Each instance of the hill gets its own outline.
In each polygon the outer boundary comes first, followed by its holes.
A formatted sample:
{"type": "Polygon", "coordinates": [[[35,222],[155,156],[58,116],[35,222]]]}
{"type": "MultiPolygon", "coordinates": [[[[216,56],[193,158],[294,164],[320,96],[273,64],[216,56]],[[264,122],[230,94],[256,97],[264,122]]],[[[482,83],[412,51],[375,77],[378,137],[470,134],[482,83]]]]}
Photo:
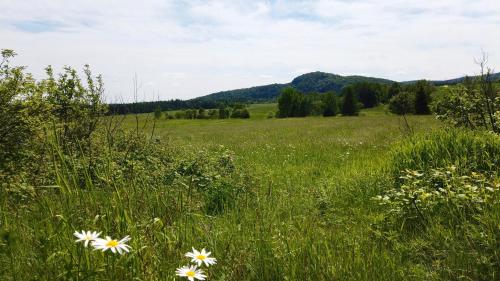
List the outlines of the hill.
{"type": "Polygon", "coordinates": [[[223,91],[200,97],[193,99],[193,101],[201,101],[206,102],[210,101],[239,102],[260,102],[271,101],[278,97],[282,89],[286,87],[292,87],[304,93],[321,92],[335,91],[339,92],[343,87],[360,82],[375,82],[385,84],[391,84],[393,81],[385,79],[360,76],[344,76],[328,73],[318,71],[301,75],[293,79],[290,83],[282,84],[273,84],[248,88],[227,91],[223,91]]]}
{"type": "MultiPolygon", "coordinates": [[[[275,101],[280,94],[282,89],[286,87],[292,87],[304,93],[323,92],[333,91],[340,92],[342,88],[360,82],[373,82],[383,84],[390,84],[396,81],[386,79],[361,76],[344,76],[317,71],[301,75],[293,79],[291,82],[282,84],[272,84],[247,88],[218,92],[188,100],[175,100],[121,104],[110,104],[110,112],[117,114],[153,112],[158,106],[162,111],[171,110],[176,110],[190,108],[214,108],[218,107],[220,103],[230,104],[231,103],[262,103],[275,101]]],[[[451,85],[463,82],[466,76],[447,80],[435,80],[430,82],[438,86],[445,85],[451,85]]],[[[492,75],[492,79],[496,80],[500,80],[500,73],[496,73],[492,75]]],[[[418,80],[411,81],[399,82],[403,84],[411,84],[418,80]]]]}

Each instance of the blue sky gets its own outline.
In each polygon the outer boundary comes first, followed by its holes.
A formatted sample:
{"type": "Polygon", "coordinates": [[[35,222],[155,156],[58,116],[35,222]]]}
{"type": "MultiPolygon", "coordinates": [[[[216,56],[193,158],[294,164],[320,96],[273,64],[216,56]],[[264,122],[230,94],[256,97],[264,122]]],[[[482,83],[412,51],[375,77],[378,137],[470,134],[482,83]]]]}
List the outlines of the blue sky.
{"type": "Polygon", "coordinates": [[[80,68],[86,63],[90,64],[94,72],[104,74],[108,102],[130,101],[132,97],[132,79],[136,73],[141,83],[141,98],[147,100],[178,98],[186,99],[218,91],[272,83],[288,82],[297,75],[316,70],[346,75],[367,75],[403,81],[422,78],[441,79],[477,73],[474,57],[479,57],[484,50],[489,56],[490,66],[500,68],[500,1],[494,0],[467,1],[463,0],[421,1],[327,0],[219,1],[130,0],[112,1],[95,0],[81,1],[36,1],[0,0],[0,48],[12,48],[19,54],[14,63],[29,66],[28,70],[41,78],[44,67],[50,64],[59,69],[66,64],[80,68]]]}

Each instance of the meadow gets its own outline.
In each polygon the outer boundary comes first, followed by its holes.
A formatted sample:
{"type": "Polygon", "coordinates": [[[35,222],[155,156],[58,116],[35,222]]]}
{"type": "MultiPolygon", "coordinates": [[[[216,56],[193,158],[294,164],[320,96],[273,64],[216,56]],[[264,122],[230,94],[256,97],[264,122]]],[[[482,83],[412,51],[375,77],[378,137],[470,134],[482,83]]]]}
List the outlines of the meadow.
{"type": "MultiPolygon", "coordinates": [[[[268,111],[275,109],[275,104],[250,105],[252,119],[198,120],[157,120],[151,138],[170,155],[181,155],[181,162],[189,165],[168,164],[184,170],[195,169],[181,182],[160,180],[161,163],[152,161],[147,165],[133,168],[152,175],[151,179],[140,176],[115,181],[102,189],[84,175],[84,181],[79,181],[76,158],[55,167],[56,185],[44,187],[40,197],[16,210],[2,197],[3,244],[0,275],[2,280],[179,280],[174,271],[185,263],[183,255],[193,248],[210,250],[219,262],[208,269],[208,280],[445,280],[459,276],[467,279],[477,275],[477,264],[468,260],[468,253],[451,261],[446,258],[426,262],[426,250],[430,256],[434,249],[428,248],[414,253],[390,239],[381,239],[376,223],[381,221],[385,209],[373,198],[395,185],[391,169],[394,148],[411,138],[401,117],[387,113],[383,107],[363,111],[356,117],[266,118],[268,111]],[[119,255],[92,250],[76,243],[73,231],[94,230],[118,238],[130,235],[130,253],[119,255]],[[217,183],[220,176],[235,179],[224,183],[238,183],[230,188],[242,188],[241,196],[224,198],[220,209],[206,209],[203,200],[220,197],[202,197],[209,185],[217,183]],[[229,172],[219,171],[217,165],[227,168],[229,172]]],[[[416,135],[439,131],[443,125],[432,116],[408,116],[408,121],[416,135]]],[[[152,116],[139,115],[139,125],[148,137],[152,130],[152,116]]],[[[133,131],[137,124],[134,115],[128,115],[122,124],[126,131],[133,131]]],[[[446,242],[438,251],[451,251],[458,240],[446,242]]],[[[491,267],[484,269],[489,276],[496,276],[491,267]]],[[[142,152],[138,157],[146,158],[155,156],[142,152]]],[[[106,177],[109,173],[105,168],[99,175],[106,177]]],[[[223,183],[217,187],[225,192],[223,183]]],[[[498,218],[492,217],[493,226],[498,218]]]]}

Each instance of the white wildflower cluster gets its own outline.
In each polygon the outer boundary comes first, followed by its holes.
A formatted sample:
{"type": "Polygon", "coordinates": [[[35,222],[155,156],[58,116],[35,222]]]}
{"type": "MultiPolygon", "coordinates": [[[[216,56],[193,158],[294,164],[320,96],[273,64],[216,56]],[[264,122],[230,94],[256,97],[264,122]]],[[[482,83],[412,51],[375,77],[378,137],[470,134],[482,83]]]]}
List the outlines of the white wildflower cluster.
{"type": "Polygon", "coordinates": [[[204,248],[200,251],[196,250],[197,249],[192,248],[192,252],[187,253],[184,255],[192,260],[190,261],[196,265],[189,265],[181,267],[176,270],[176,274],[181,277],[186,277],[189,281],[200,280],[205,280],[207,276],[205,274],[203,270],[199,267],[203,265],[207,267],[216,264],[216,259],[210,256],[212,252],[207,252],[204,248]]]}
{"type": "Polygon", "coordinates": [[[130,240],[130,236],[126,236],[120,240],[114,239],[108,236],[105,237],[105,239],[99,237],[102,232],[93,231],[95,232],[87,231],[83,231],[80,233],[76,231],[74,234],[78,239],[74,242],[83,242],[86,248],[90,243],[92,247],[96,250],[100,250],[104,252],[107,250],[109,250],[114,253],[122,254],[125,252],[129,252],[130,248],[126,243],[130,240]]]}
{"type": "Polygon", "coordinates": [[[467,173],[466,175],[460,174],[454,166],[440,169],[433,169],[428,172],[424,173],[416,171],[406,170],[400,178],[402,180],[402,184],[395,188],[389,190],[382,195],[377,196],[373,198],[382,204],[390,207],[389,212],[405,216],[414,211],[423,213],[437,211],[439,206],[452,204],[459,208],[472,208],[481,209],[485,203],[491,203],[498,196],[494,195],[500,191],[500,185],[487,175],[474,172],[467,173]]]}

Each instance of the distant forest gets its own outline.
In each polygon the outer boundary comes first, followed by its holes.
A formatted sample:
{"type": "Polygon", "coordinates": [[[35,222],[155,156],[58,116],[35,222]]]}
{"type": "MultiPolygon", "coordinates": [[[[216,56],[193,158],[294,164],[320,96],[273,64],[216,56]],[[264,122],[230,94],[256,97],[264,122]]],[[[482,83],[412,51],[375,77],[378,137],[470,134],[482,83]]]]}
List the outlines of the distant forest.
{"type": "Polygon", "coordinates": [[[109,104],[109,114],[117,114],[140,113],[148,113],[153,112],[158,109],[162,111],[178,110],[187,109],[196,109],[201,108],[206,109],[217,108],[221,106],[221,102],[212,101],[208,100],[199,100],[195,99],[191,100],[187,100],[173,99],[175,100],[159,101],[141,102],[133,103],[113,104],[109,104]]]}
{"type": "MultiPolygon", "coordinates": [[[[223,107],[243,103],[255,103],[276,102],[283,90],[290,87],[305,94],[335,92],[340,94],[345,87],[363,83],[379,84],[382,88],[387,88],[395,82],[387,79],[359,76],[343,76],[329,73],[319,72],[313,72],[307,74],[301,75],[292,80],[292,82],[284,84],[273,84],[242,89],[219,92],[204,96],[188,100],[172,99],[174,100],[113,104],[109,104],[110,114],[145,113],[153,112],[158,109],[162,111],[189,109],[210,109],[223,107]]],[[[465,76],[460,78],[436,81],[428,81],[436,86],[445,85],[451,85],[463,82],[465,76]]],[[[490,77],[495,80],[500,79],[500,73],[496,73],[490,77]]],[[[418,81],[409,81],[399,83],[403,85],[416,83],[418,81]]]]}

